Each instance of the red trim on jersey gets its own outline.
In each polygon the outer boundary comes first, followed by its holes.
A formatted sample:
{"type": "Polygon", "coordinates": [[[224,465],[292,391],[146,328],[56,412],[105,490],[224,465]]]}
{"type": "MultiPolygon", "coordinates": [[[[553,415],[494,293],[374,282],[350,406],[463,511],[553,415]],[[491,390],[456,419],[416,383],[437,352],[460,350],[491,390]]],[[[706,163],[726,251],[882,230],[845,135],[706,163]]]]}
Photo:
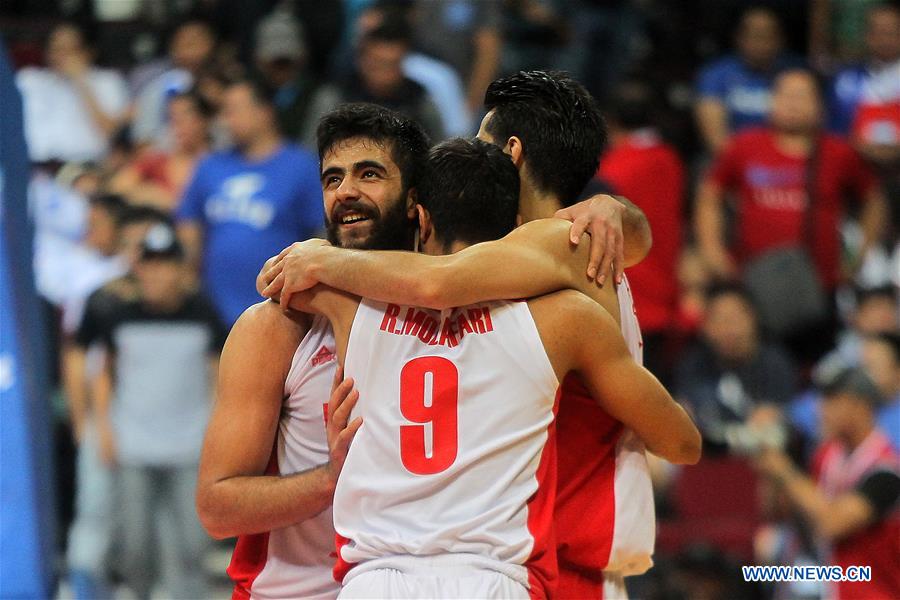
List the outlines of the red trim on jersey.
{"type": "MultiPolygon", "coordinates": [[[[250,600],[251,596],[250,591],[255,580],[265,566],[268,554],[269,531],[257,534],[243,535],[239,536],[229,565],[226,571],[228,575],[235,584],[232,594],[232,600],[250,600]]],[[[277,448],[273,447],[268,464],[264,472],[265,475],[279,475],[277,455],[277,448]]]]}
{"type": "Polygon", "coordinates": [[[344,560],[341,553],[342,548],[350,542],[350,539],[335,533],[336,555],[336,561],[333,570],[333,577],[336,582],[342,584],[345,577],[350,570],[358,564],[356,563],[350,563],[344,560]]]}
{"type": "Polygon", "coordinates": [[[556,543],[553,526],[553,514],[555,502],[557,470],[556,431],[556,417],[562,388],[558,388],[553,408],[553,419],[547,429],[547,438],[542,451],[536,474],[538,489],[527,502],[527,526],[534,540],[532,552],[525,565],[528,570],[529,594],[532,599],[552,597],[556,584],[557,576],[556,543]]]}
{"type": "Polygon", "coordinates": [[[590,395],[578,376],[570,374],[563,381],[557,425],[559,433],[559,468],[555,518],[560,576],[559,591],[580,589],[587,576],[602,585],[602,571],[608,564],[612,548],[616,511],[615,484],[617,446],[624,429],[624,425],[603,410],[590,395]]]}

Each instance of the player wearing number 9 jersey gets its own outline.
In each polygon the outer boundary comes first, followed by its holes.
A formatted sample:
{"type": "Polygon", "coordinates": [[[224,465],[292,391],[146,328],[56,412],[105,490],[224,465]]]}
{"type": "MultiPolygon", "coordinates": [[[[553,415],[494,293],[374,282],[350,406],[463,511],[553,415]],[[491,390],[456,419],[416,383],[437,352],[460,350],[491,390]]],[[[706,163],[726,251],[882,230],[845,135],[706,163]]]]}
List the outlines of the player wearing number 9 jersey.
{"type": "MultiPolygon", "coordinates": [[[[553,415],[561,380],[569,373],[577,373],[610,414],[633,428],[655,452],[674,462],[696,462],[701,438],[689,418],[653,377],[631,359],[614,319],[591,299],[571,290],[523,302],[497,302],[437,311],[372,302],[319,286],[285,300],[295,309],[323,313],[333,325],[338,355],[361,395],[352,415],[364,423],[351,447],[335,492],[334,513],[339,542],[336,576],[345,584],[341,597],[552,597],[557,573],[552,514],[556,490],[553,415]]],[[[518,200],[518,176],[511,162],[495,146],[455,139],[433,149],[419,191],[418,213],[423,247],[427,254],[443,254],[504,235],[515,226],[518,200]]],[[[341,172],[366,149],[349,142],[323,159],[323,172],[341,172]]]]}
{"type": "MultiPolygon", "coordinates": [[[[583,271],[588,261],[587,243],[572,245],[567,221],[545,218],[571,203],[596,170],[605,139],[605,127],[596,103],[579,83],[563,75],[536,71],[520,72],[491,83],[485,98],[486,115],[477,137],[504,149],[519,170],[521,185],[519,213],[527,223],[500,240],[475,245],[453,255],[433,256],[403,252],[354,252],[326,246],[303,248],[283,262],[283,290],[288,293],[320,283],[381,301],[424,306],[437,309],[496,299],[528,297],[563,289],[575,289],[591,297],[617,319],[634,360],[641,361],[642,342],[627,280],[617,287],[594,285],[594,277],[608,279],[609,269],[583,271]]],[[[565,379],[558,412],[559,467],[558,500],[555,513],[561,598],[620,598],[626,595],[623,577],[643,573],[652,565],[655,525],[652,488],[643,443],[624,424],[598,405],[575,375],[565,379]]],[[[591,257],[595,247],[614,244],[613,229],[594,228],[594,223],[622,218],[625,234],[624,267],[639,262],[649,249],[649,229],[639,210],[623,199],[593,198],[575,207],[563,209],[556,215],[576,220],[573,231],[587,215],[592,224],[591,257]]]]}

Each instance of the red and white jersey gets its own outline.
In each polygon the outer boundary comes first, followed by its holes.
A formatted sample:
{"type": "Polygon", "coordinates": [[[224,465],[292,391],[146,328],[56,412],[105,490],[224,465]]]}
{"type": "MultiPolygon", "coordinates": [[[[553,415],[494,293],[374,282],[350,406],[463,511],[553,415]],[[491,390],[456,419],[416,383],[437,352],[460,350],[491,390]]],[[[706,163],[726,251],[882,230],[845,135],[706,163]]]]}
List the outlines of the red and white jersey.
{"type": "Polygon", "coordinates": [[[361,416],[364,422],[350,449],[333,498],[339,557],[334,577],[346,583],[356,574],[376,566],[390,568],[390,559],[404,556],[468,555],[480,566],[499,571],[528,587],[533,595],[545,595],[556,574],[552,519],[556,464],[553,417],[559,385],[526,302],[490,302],[441,312],[362,300],[353,324],[345,362],[345,376],[354,378],[360,397],[352,417],[361,416]]]}
{"type": "MultiPolygon", "coordinates": [[[[232,599],[335,598],[340,588],[332,577],[334,533],[331,508],[301,523],[264,533],[240,536],[227,572],[235,583],[232,599]]],[[[275,445],[267,473],[287,475],[310,469],[328,462],[329,455],[325,429],[325,416],[336,366],[335,342],[330,323],[322,317],[316,317],[310,330],[298,346],[284,385],[284,399],[275,445]]]]}
{"type": "MultiPolygon", "coordinates": [[[[644,444],[633,432],[600,408],[577,376],[569,374],[563,383],[557,420],[559,467],[555,518],[560,569],[574,569],[593,572],[608,571],[624,576],[641,574],[652,566],[656,526],[653,493],[644,444]]],[[[618,288],[621,329],[628,348],[636,362],[642,363],[643,344],[627,277],[618,288]]]]}

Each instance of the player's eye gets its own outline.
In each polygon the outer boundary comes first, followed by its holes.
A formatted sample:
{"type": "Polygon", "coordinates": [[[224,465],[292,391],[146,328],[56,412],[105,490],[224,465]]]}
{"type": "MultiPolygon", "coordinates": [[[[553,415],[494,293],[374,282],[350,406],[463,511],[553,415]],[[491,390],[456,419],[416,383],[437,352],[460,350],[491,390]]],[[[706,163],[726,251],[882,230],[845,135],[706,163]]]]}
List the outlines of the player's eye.
{"type": "Polygon", "coordinates": [[[380,174],[376,171],[372,169],[366,169],[362,174],[362,178],[365,179],[371,179],[380,177],[380,174]]]}
{"type": "Polygon", "coordinates": [[[332,175],[334,176],[329,176],[325,178],[325,187],[330,188],[335,187],[340,184],[342,178],[332,175]]]}

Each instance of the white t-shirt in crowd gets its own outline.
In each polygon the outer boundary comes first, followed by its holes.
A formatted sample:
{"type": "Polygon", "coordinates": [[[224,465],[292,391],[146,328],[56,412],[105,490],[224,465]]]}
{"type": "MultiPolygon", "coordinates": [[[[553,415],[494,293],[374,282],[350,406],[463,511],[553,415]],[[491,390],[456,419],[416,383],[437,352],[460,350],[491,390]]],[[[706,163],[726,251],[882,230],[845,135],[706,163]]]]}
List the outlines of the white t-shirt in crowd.
{"type": "MultiPolygon", "coordinates": [[[[17,73],[17,83],[23,99],[24,126],[30,159],[35,162],[58,160],[65,162],[79,162],[96,161],[104,157],[108,147],[106,136],[91,116],[89,109],[72,81],[50,69],[36,68],[25,68],[17,73]]],[[[127,87],[123,78],[115,71],[93,68],[86,75],[88,84],[103,111],[113,119],[123,114],[128,102],[127,87]]]]}

